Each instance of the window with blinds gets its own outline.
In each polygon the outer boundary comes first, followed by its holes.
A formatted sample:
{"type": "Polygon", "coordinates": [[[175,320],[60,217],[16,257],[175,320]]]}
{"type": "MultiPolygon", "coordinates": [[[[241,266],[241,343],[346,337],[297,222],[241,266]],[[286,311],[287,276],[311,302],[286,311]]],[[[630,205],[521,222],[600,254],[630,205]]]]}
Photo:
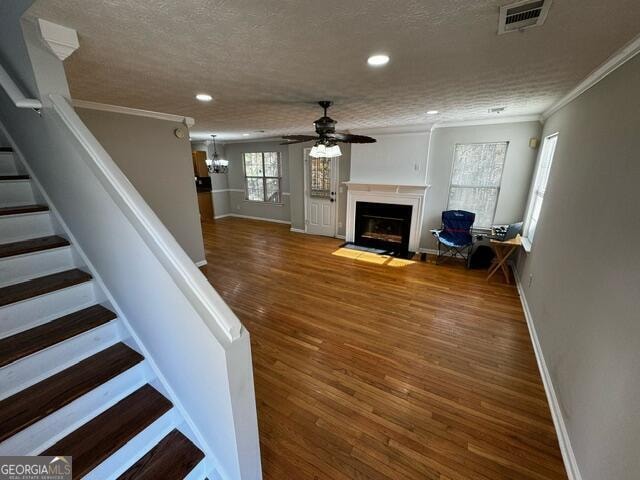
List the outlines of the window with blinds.
{"type": "Polygon", "coordinates": [[[508,142],[456,144],[454,154],[454,160],[449,193],[448,210],[465,210],[476,214],[474,228],[490,228],[493,223],[500,189],[502,174],[506,158],[508,142]]]}
{"type": "Polygon", "coordinates": [[[244,163],[245,184],[246,200],[271,203],[282,203],[281,180],[281,164],[279,152],[255,152],[251,153],[245,153],[243,157],[244,163]]]}
{"type": "Polygon", "coordinates": [[[540,218],[542,205],[546,189],[558,137],[558,133],[545,138],[540,155],[539,163],[534,180],[532,192],[526,218],[524,235],[531,244],[540,218]]]}

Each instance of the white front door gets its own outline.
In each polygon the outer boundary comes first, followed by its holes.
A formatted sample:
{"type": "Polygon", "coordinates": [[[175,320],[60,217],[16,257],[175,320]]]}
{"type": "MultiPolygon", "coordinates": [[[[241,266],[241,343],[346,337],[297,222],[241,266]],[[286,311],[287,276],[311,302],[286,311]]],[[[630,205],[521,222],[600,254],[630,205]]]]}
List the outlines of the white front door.
{"type": "Polygon", "coordinates": [[[310,149],[304,149],[305,174],[306,228],[307,233],[334,237],[336,233],[337,174],[338,158],[314,158],[309,156],[310,149]]]}

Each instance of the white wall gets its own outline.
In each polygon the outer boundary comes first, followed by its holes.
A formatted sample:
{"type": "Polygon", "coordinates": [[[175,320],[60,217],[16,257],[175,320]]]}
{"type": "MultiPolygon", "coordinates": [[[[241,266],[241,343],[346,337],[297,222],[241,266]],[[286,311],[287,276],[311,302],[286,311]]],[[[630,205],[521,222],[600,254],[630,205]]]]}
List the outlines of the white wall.
{"type": "Polygon", "coordinates": [[[368,183],[419,185],[425,185],[427,160],[429,145],[429,133],[401,133],[395,134],[370,135],[378,141],[371,144],[353,144],[351,150],[351,166],[350,181],[368,183]]]}
{"type": "Polygon", "coordinates": [[[639,190],[640,172],[640,54],[632,59],[550,117],[545,123],[543,136],[558,132],[559,136],[539,223],[530,254],[522,254],[518,267],[524,293],[583,480],[636,480],[640,471],[640,251],[637,246],[640,235],[639,190]]]}

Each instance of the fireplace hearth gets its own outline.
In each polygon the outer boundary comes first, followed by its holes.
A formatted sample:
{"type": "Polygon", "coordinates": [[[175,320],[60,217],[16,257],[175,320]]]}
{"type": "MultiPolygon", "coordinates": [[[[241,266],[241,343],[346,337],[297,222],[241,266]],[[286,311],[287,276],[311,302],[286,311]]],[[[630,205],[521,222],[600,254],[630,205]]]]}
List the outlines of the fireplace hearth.
{"type": "Polygon", "coordinates": [[[365,202],[356,201],[354,244],[366,247],[381,249],[390,254],[404,257],[408,256],[412,213],[413,206],[409,205],[365,202]]]}

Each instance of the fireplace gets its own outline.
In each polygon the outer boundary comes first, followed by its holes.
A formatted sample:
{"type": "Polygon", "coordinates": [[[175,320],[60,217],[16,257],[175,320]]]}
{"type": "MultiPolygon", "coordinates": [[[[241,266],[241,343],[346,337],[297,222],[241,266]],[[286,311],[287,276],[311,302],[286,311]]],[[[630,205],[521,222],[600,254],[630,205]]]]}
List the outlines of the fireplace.
{"type": "Polygon", "coordinates": [[[381,249],[400,256],[406,256],[409,250],[409,244],[413,206],[409,205],[365,202],[357,201],[355,211],[355,227],[354,244],[363,246],[381,249]]]}

